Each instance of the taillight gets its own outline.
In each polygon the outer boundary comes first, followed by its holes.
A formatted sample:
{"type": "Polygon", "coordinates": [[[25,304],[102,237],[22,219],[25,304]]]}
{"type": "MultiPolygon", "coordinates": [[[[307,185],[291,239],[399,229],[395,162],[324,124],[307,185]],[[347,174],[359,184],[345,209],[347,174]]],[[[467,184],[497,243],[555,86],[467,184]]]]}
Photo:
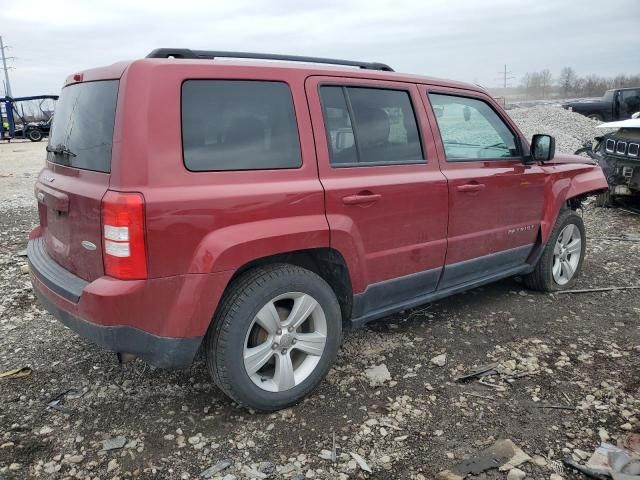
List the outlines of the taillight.
{"type": "Polygon", "coordinates": [[[143,279],[147,277],[147,270],[144,215],[144,197],[138,193],[125,193],[108,190],[102,200],[103,254],[105,274],[120,279],[143,279]]]}

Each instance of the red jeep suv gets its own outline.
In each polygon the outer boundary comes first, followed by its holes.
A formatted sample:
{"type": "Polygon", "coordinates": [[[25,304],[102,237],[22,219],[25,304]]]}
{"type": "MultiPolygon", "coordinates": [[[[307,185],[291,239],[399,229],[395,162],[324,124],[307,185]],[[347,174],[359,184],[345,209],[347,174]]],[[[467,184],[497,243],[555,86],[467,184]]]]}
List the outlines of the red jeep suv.
{"type": "Polygon", "coordinates": [[[210,373],[217,385],[237,403],[259,410],[276,410],[298,402],[321,382],[336,357],[345,325],[357,325],[505,277],[523,275],[527,286],[546,292],[571,287],[580,271],[585,249],[585,229],[577,210],[583,197],[608,188],[600,168],[587,158],[555,154],[554,138],[536,134],[530,145],[500,106],[481,87],[397,73],[384,64],[305,57],[160,48],[143,59],[71,74],[62,89],[47,150],[47,162],[35,185],[40,225],[29,234],[28,253],[34,289],[45,307],[67,326],[105,349],[138,357],[157,367],[188,367],[202,344],[210,373]]]}

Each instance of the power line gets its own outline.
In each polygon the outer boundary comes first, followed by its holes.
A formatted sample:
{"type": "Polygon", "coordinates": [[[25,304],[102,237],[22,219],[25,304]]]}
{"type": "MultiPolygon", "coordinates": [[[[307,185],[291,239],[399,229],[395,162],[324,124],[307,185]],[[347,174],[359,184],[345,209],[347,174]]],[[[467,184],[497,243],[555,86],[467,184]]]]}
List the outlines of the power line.
{"type": "Polygon", "coordinates": [[[0,54],[2,58],[2,64],[4,72],[5,82],[5,90],[6,96],[11,97],[12,95],[11,89],[8,72],[8,68],[6,62],[5,47],[2,40],[2,36],[0,36],[0,54]]]}
{"type": "Polygon", "coordinates": [[[506,89],[508,80],[512,80],[516,78],[515,77],[512,72],[507,70],[507,66],[505,63],[504,68],[504,70],[500,72],[496,72],[502,77],[500,77],[503,81],[503,88],[506,89]]]}

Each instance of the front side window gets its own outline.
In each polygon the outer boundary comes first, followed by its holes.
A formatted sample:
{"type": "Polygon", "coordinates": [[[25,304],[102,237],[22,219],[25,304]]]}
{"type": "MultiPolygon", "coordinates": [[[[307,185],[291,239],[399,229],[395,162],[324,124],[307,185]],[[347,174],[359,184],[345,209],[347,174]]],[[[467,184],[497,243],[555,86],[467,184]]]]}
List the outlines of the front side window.
{"type": "Polygon", "coordinates": [[[184,163],[190,171],[212,171],[297,168],[301,165],[300,145],[292,97],[289,87],[283,82],[224,80],[187,80],[182,87],[182,132],[184,163]]]}
{"type": "Polygon", "coordinates": [[[436,117],[447,159],[451,161],[461,161],[495,159],[516,157],[520,155],[516,137],[506,124],[486,102],[476,99],[451,95],[437,94],[430,93],[429,98],[436,117]]]}
{"type": "Polygon", "coordinates": [[[320,91],[332,165],[411,163],[424,160],[419,137],[417,124],[408,91],[374,88],[335,86],[321,86],[320,91]]]}
{"type": "Polygon", "coordinates": [[[634,113],[640,111],[640,89],[638,90],[622,90],[621,93],[621,113],[629,117],[634,113]]]}

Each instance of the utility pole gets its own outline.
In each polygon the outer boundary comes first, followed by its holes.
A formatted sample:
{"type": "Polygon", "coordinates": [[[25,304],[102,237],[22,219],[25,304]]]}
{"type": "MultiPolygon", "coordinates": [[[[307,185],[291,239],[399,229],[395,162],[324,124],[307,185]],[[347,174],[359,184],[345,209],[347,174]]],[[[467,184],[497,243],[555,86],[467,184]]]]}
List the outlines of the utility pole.
{"type": "Polygon", "coordinates": [[[11,89],[8,72],[8,68],[6,62],[5,48],[2,40],[2,36],[0,36],[0,54],[2,58],[2,64],[4,72],[5,80],[5,92],[7,97],[11,97],[12,95],[11,89]]]}
{"type": "Polygon", "coordinates": [[[507,66],[505,63],[504,68],[505,69],[501,72],[497,72],[501,75],[503,82],[503,88],[506,89],[508,80],[512,80],[516,77],[512,74],[512,72],[507,70],[507,66]]]}

